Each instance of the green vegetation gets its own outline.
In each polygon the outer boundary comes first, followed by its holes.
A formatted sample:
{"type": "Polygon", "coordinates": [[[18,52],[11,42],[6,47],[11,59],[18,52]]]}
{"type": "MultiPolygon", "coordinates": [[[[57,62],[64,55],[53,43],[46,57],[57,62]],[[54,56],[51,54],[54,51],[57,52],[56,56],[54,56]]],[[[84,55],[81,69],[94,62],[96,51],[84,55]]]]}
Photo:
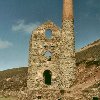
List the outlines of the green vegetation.
{"type": "Polygon", "coordinates": [[[100,66],[100,60],[95,60],[97,61],[93,60],[89,60],[91,61],[82,60],[84,61],[77,62],[76,65],[79,66],[79,64],[85,64],[85,67],[91,67],[92,65],[99,66],[100,66]]]}
{"type": "Polygon", "coordinates": [[[93,61],[87,61],[86,63],[86,67],[88,67],[92,65],[99,66],[100,66],[100,61],[96,61],[92,60],[93,61]]]}

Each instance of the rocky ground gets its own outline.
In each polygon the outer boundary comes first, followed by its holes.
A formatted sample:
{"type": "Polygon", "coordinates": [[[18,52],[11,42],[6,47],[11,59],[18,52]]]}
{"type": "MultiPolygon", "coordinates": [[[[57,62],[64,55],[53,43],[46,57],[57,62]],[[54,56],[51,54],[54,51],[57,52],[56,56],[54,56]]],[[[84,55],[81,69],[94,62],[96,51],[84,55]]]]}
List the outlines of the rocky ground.
{"type": "MultiPolygon", "coordinates": [[[[93,47],[91,44],[89,47],[84,48],[84,50],[82,50],[76,53],[76,57],[77,73],[77,78],[72,89],[76,91],[77,90],[81,91],[80,90],[84,92],[84,96],[86,96],[87,100],[88,100],[89,96],[87,94],[92,92],[92,94],[96,95],[98,95],[94,93],[96,93],[100,94],[100,41],[95,43],[93,43],[93,47]]],[[[16,96],[20,96],[20,93],[25,94],[23,95],[27,95],[22,91],[24,91],[27,85],[27,79],[28,71],[28,67],[24,67],[20,68],[16,68],[3,71],[0,71],[0,100],[16,100],[16,96]],[[11,94],[12,96],[12,97],[10,96],[11,94]]],[[[90,95],[91,97],[91,94],[90,95]]]]}

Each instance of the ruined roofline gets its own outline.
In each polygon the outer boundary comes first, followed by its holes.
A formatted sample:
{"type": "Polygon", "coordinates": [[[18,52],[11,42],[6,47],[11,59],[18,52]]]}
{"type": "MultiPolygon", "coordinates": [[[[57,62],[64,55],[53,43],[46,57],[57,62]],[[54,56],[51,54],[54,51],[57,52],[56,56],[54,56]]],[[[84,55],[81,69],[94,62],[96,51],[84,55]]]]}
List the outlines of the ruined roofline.
{"type": "Polygon", "coordinates": [[[59,30],[61,30],[61,28],[52,21],[50,20],[47,21],[43,23],[38,26],[37,25],[37,29],[36,27],[32,32],[32,33],[41,27],[45,25],[52,24],[50,25],[54,26],[59,30]]]}

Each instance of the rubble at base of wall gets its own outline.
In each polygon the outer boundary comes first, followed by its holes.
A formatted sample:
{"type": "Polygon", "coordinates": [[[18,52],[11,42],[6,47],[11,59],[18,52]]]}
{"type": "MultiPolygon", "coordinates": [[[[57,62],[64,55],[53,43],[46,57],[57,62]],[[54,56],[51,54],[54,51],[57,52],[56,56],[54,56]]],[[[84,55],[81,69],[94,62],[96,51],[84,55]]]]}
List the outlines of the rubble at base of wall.
{"type": "Polygon", "coordinates": [[[90,94],[89,93],[85,94],[81,92],[80,93],[76,91],[76,93],[73,93],[73,91],[67,90],[69,91],[65,90],[54,90],[46,89],[40,89],[42,90],[37,90],[25,91],[22,92],[21,90],[19,94],[21,94],[18,96],[18,100],[40,100],[38,99],[45,100],[92,100],[92,99],[94,95],[90,94]]]}
{"type": "MultiPolygon", "coordinates": [[[[96,96],[100,98],[100,92],[98,96],[95,94],[94,96],[94,93],[91,94],[90,92],[86,93],[87,92],[78,92],[77,89],[75,94],[75,90],[73,94],[73,91],[67,90],[54,90],[46,89],[42,89],[40,90],[34,90],[28,91],[30,90],[20,91],[0,91],[0,96],[2,93],[2,96],[6,97],[6,98],[10,96],[12,97],[16,97],[17,99],[15,100],[92,100],[95,95],[96,96]]],[[[96,90],[95,93],[97,93],[96,90]]]]}
{"type": "Polygon", "coordinates": [[[87,90],[83,91],[79,91],[76,89],[75,91],[68,89],[70,90],[61,90],[57,89],[59,90],[47,89],[34,90],[30,90],[26,89],[27,90],[13,91],[0,91],[0,95],[2,95],[2,96],[7,98],[7,97],[11,96],[12,97],[18,98],[15,100],[40,100],[38,99],[45,100],[92,100],[94,96],[95,97],[96,97],[100,98],[100,95],[99,90],[98,92],[96,88],[95,91],[91,91],[93,90],[89,91],[88,90],[86,91],[87,90]]]}

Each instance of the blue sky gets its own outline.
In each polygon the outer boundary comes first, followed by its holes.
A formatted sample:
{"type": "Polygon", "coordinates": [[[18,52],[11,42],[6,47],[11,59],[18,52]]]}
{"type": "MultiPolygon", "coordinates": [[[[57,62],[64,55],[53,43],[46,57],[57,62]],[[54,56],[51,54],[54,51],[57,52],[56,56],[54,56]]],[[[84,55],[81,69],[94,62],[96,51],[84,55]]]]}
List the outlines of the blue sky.
{"type": "MultiPolygon", "coordinates": [[[[61,27],[62,15],[62,0],[0,0],[0,70],[10,69],[10,68],[27,66],[28,64],[28,55],[29,41],[31,33],[31,31],[35,29],[38,26],[46,21],[51,20],[57,25],[60,27],[61,27]]],[[[88,44],[89,43],[94,41],[100,38],[100,0],[74,0],[74,13],[75,19],[74,23],[75,27],[75,36],[76,44],[75,42],[76,50],[88,44]]]]}

